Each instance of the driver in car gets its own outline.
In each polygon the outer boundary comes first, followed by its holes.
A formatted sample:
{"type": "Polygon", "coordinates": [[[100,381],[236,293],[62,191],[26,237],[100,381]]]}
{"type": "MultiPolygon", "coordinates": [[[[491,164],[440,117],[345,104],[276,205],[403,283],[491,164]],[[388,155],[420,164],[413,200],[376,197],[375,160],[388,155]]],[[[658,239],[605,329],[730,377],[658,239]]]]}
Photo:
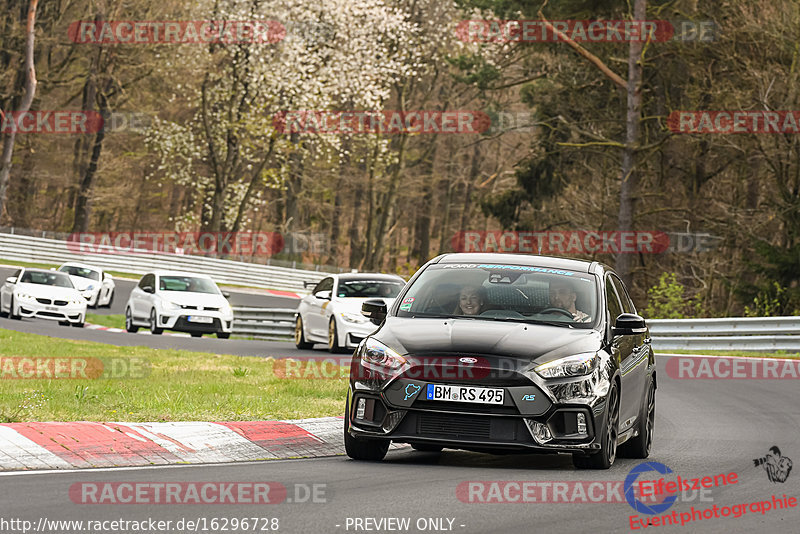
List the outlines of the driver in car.
{"type": "Polygon", "coordinates": [[[571,281],[559,278],[551,282],[549,288],[549,294],[550,306],[568,311],[572,314],[574,321],[583,323],[591,321],[591,316],[576,308],[577,294],[571,281]]]}
{"type": "Polygon", "coordinates": [[[457,315],[479,315],[484,309],[486,301],[484,288],[477,286],[464,286],[459,293],[459,301],[454,312],[457,315]]]}

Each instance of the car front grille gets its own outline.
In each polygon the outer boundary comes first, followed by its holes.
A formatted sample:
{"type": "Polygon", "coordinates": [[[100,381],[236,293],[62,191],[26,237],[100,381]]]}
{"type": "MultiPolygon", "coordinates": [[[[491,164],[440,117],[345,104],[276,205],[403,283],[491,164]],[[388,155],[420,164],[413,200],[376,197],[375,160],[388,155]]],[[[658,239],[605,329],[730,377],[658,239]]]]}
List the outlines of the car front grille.
{"type": "Polygon", "coordinates": [[[55,300],[54,303],[54,305],[59,306],[66,306],[68,302],[64,300],[55,300]]]}
{"type": "Polygon", "coordinates": [[[477,439],[489,439],[491,430],[491,418],[483,416],[473,416],[446,414],[437,414],[421,413],[418,418],[418,426],[417,431],[421,436],[442,437],[459,438],[466,439],[470,438],[477,439]]]}
{"type": "Polygon", "coordinates": [[[51,299],[43,298],[36,298],[37,302],[41,303],[39,304],[49,305],[52,303],[51,299]]]}

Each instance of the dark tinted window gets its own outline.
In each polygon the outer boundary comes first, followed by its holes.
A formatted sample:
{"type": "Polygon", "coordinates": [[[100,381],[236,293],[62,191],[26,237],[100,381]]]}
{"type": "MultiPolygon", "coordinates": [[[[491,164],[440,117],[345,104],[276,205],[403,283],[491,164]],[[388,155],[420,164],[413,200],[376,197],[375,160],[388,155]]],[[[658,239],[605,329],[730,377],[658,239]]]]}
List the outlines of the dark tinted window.
{"type": "Polygon", "coordinates": [[[318,283],[313,292],[315,295],[322,291],[333,291],[334,279],[329,277],[324,279],[318,283]]]}
{"type": "Polygon", "coordinates": [[[20,282],[34,284],[73,288],[71,281],[67,275],[59,272],[49,272],[25,271],[20,280],[20,282]]]}
{"type": "Polygon", "coordinates": [[[143,288],[147,286],[153,287],[154,289],[155,285],[154,282],[156,277],[152,274],[148,274],[143,277],[138,286],[139,288],[143,288]]]}
{"type": "Polygon", "coordinates": [[[623,312],[618,298],[617,291],[612,282],[611,276],[606,276],[606,303],[609,314],[609,322],[613,325],[617,317],[623,312]]]}
{"type": "Polygon", "coordinates": [[[86,278],[97,281],[101,279],[99,272],[94,270],[82,267],[74,266],[62,266],[58,271],[64,272],[70,275],[75,276],[86,278]]]}
{"type": "Polygon", "coordinates": [[[363,298],[374,297],[393,298],[397,296],[405,284],[399,281],[369,280],[349,280],[345,281],[340,281],[337,288],[337,297],[352,297],[363,298]]]}
{"type": "Polygon", "coordinates": [[[628,294],[626,289],[623,283],[617,276],[611,275],[610,277],[613,281],[622,305],[622,308],[625,313],[630,313],[635,314],[636,310],[634,305],[628,294]]]}
{"type": "Polygon", "coordinates": [[[159,290],[164,291],[173,291],[218,294],[220,293],[216,285],[211,279],[187,276],[159,276],[159,290]]]}

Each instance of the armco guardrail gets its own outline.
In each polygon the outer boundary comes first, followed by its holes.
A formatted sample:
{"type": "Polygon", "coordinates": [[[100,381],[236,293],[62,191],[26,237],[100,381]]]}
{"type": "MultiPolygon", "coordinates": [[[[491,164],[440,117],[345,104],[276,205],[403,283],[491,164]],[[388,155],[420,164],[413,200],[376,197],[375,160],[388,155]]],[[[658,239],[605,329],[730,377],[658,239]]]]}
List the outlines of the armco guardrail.
{"type": "MultiPolygon", "coordinates": [[[[765,318],[661,319],[648,321],[654,350],[658,351],[673,350],[691,350],[800,351],[800,317],[775,317],[765,318]]],[[[235,307],[234,312],[235,318],[233,328],[233,334],[257,337],[291,337],[294,332],[294,318],[296,309],[282,309],[235,307]]]]}
{"type": "Polygon", "coordinates": [[[67,241],[9,234],[0,234],[0,258],[7,260],[40,263],[61,263],[69,261],[85,262],[106,269],[141,274],[157,269],[181,270],[202,273],[210,276],[220,283],[244,285],[253,287],[279,289],[306,293],[303,281],[319,281],[327,274],[322,272],[294,269],[196,256],[159,253],[140,251],[134,254],[113,254],[79,253],[68,250],[67,241]]]}
{"type": "Polygon", "coordinates": [[[233,335],[261,338],[289,337],[294,335],[295,309],[282,309],[247,307],[234,307],[233,335]]]}
{"type": "Polygon", "coordinates": [[[800,351],[800,317],[757,317],[749,318],[654,319],[648,321],[655,351],[672,350],[723,350],[768,351],[782,350],[789,351],[800,351]]]}

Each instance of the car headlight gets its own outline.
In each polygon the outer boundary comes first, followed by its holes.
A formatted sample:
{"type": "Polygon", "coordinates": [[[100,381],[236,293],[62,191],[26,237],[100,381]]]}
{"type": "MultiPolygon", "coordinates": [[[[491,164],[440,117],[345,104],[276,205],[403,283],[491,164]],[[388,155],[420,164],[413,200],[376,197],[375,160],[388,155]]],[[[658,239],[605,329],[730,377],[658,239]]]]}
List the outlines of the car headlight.
{"type": "Polygon", "coordinates": [[[17,298],[22,299],[30,299],[34,298],[32,296],[25,293],[18,293],[17,296],[17,298]]]}
{"type": "Polygon", "coordinates": [[[227,303],[220,307],[221,312],[226,315],[229,315],[233,314],[233,310],[231,306],[227,303]]]}
{"type": "Polygon", "coordinates": [[[89,291],[93,290],[95,286],[91,284],[89,285],[84,289],[88,291],[89,291]]]}
{"type": "Polygon", "coordinates": [[[402,356],[392,349],[372,338],[366,338],[358,348],[358,354],[363,365],[367,367],[373,367],[377,366],[393,370],[399,369],[406,363],[406,359],[402,356]]]}
{"type": "Polygon", "coordinates": [[[365,323],[370,320],[364,316],[360,314],[351,313],[347,312],[343,312],[339,314],[342,319],[347,322],[352,323],[361,324],[365,323]]]}
{"type": "Polygon", "coordinates": [[[163,303],[163,309],[168,310],[176,310],[181,309],[180,305],[170,301],[162,301],[163,303]]]}
{"type": "Polygon", "coordinates": [[[589,353],[564,357],[538,366],[533,370],[543,378],[551,378],[574,377],[588,375],[593,372],[597,365],[598,357],[596,353],[589,353]]]}

